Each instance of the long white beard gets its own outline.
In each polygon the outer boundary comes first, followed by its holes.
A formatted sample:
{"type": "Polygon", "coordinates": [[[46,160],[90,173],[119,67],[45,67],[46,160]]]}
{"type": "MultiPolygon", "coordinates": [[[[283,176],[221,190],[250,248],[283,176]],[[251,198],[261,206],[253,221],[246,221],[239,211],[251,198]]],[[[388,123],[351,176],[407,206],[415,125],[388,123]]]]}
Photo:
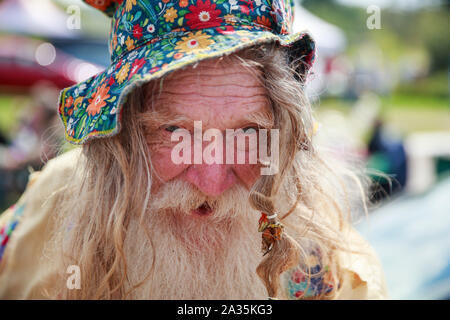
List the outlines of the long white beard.
{"type": "Polygon", "coordinates": [[[143,281],[128,297],[132,299],[267,299],[266,289],[256,273],[256,268],[261,261],[261,236],[257,231],[258,213],[248,205],[248,191],[239,186],[229,190],[217,200],[206,198],[183,181],[176,181],[165,185],[152,202],[149,213],[141,223],[136,219],[130,223],[125,242],[125,253],[127,261],[127,290],[143,281]],[[192,216],[189,209],[195,209],[206,200],[216,209],[210,217],[192,216]]]}

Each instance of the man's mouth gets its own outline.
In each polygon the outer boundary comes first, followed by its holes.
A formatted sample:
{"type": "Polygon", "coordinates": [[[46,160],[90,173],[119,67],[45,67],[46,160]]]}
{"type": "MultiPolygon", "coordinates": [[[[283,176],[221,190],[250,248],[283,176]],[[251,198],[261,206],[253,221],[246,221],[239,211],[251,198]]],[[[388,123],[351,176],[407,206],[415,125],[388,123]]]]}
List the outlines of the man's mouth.
{"type": "Polygon", "coordinates": [[[197,209],[192,210],[192,213],[196,215],[202,216],[206,216],[210,215],[213,211],[209,204],[205,201],[204,203],[200,205],[197,209]]]}

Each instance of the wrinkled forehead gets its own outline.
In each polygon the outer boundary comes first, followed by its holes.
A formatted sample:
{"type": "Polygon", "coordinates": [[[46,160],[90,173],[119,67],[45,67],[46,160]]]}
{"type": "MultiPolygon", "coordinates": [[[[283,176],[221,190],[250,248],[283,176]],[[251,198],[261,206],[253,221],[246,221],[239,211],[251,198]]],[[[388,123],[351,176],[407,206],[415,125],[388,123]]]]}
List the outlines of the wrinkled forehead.
{"type": "Polygon", "coordinates": [[[253,67],[244,67],[239,61],[229,60],[212,59],[198,63],[199,64],[175,72],[170,74],[163,80],[163,85],[159,88],[164,92],[173,92],[174,90],[180,93],[188,93],[195,90],[203,96],[216,96],[220,95],[237,96],[249,96],[257,94],[261,95],[267,93],[260,76],[262,72],[258,69],[253,67]]]}
{"type": "Polygon", "coordinates": [[[234,59],[213,59],[211,60],[203,61],[194,66],[179,70],[169,75],[160,81],[155,81],[149,84],[146,89],[146,101],[151,111],[167,115],[169,117],[182,116],[195,121],[201,120],[207,124],[214,124],[218,127],[227,126],[234,126],[239,122],[254,117],[260,117],[271,118],[271,110],[268,92],[261,77],[261,70],[255,67],[245,66],[239,61],[234,59]]]}

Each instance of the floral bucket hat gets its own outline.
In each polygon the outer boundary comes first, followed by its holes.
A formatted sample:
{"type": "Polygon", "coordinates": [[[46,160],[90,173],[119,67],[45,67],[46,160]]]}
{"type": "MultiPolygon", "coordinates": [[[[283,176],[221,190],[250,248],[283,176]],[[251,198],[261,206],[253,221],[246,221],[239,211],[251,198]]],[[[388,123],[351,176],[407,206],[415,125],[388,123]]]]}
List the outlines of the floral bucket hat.
{"type": "Polygon", "coordinates": [[[312,38],[305,32],[293,34],[291,30],[293,21],[294,7],[293,0],[83,0],[88,4],[102,11],[112,18],[109,45],[111,64],[106,70],[85,81],[63,90],[60,95],[59,104],[59,112],[65,127],[66,140],[74,144],[82,144],[91,139],[116,135],[120,130],[120,124],[122,109],[127,95],[134,88],[161,77],[171,72],[205,59],[223,56],[257,44],[275,42],[284,47],[290,48],[295,56],[302,59],[304,68],[303,72],[307,73],[314,60],[315,47],[312,38]]]}

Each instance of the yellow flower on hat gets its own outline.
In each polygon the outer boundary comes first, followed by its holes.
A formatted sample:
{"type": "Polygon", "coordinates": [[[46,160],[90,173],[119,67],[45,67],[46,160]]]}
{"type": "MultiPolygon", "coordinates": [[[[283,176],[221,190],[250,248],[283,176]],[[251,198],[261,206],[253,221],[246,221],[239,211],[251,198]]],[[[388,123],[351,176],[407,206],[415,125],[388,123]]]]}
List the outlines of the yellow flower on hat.
{"type": "Polygon", "coordinates": [[[215,42],[210,39],[211,36],[206,34],[201,31],[197,31],[195,34],[191,33],[187,36],[182,38],[177,44],[178,45],[174,48],[184,52],[188,53],[190,52],[202,50],[207,49],[212,42],[215,42]]]}
{"type": "Polygon", "coordinates": [[[118,43],[117,34],[114,34],[111,42],[112,49],[115,49],[116,48],[118,43]]]}
{"type": "Polygon", "coordinates": [[[235,16],[231,14],[228,14],[224,16],[225,20],[226,23],[228,24],[235,25],[237,21],[236,17],[235,16]]]}
{"type": "Polygon", "coordinates": [[[128,61],[126,64],[122,66],[122,67],[116,75],[117,82],[120,84],[127,78],[129,70],[130,70],[130,64],[128,61]]]}
{"type": "Polygon", "coordinates": [[[177,10],[172,7],[168,9],[164,15],[166,22],[171,22],[172,24],[177,17],[178,17],[177,10]]]}
{"type": "Polygon", "coordinates": [[[134,41],[133,39],[132,39],[128,36],[127,40],[125,42],[126,45],[128,50],[131,50],[135,48],[134,41]]]}
{"type": "Polygon", "coordinates": [[[76,110],[82,102],[84,98],[83,96],[79,96],[81,97],[77,97],[74,102],[74,110],[76,110]]]}
{"type": "Polygon", "coordinates": [[[128,13],[132,8],[134,4],[135,6],[136,4],[136,0],[126,0],[126,8],[125,8],[128,13]]]}

